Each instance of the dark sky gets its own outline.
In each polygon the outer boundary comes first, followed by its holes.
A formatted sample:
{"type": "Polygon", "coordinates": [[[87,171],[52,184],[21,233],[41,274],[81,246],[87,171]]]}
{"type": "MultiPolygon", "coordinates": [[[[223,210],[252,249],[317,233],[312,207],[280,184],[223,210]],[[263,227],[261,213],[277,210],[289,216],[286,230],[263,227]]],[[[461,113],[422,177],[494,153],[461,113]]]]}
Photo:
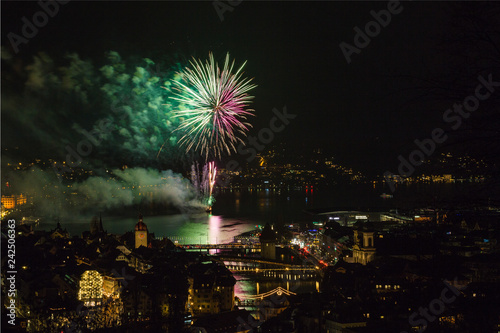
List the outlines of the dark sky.
{"type": "MultiPolygon", "coordinates": [[[[372,19],[371,10],[379,11],[387,8],[387,2],[296,2],[244,1],[231,12],[225,12],[221,21],[211,1],[197,2],[117,2],[71,2],[61,6],[59,13],[26,45],[22,45],[16,56],[28,62],[36,52],[44,51],[53,56],[75,51],[83,58],[99,61],[106,51],[113,50],[124,56],[137,56],[155,59],[175,56],[187,59],[191,57],[205,58],[210,50],[221,60],[227,51],[239,63],[248,60],[245,73],[254,78],[259,87],[254,90],[256,115],[253,133],[268,125],[274,107],[280,109],[284,106],[298,117],[274,140],[307,149],[322,147],[329,150],[347,164],[358,167],[374,166],[378,171],[396,167],[397,155],[410,153],[413,139],[427,137],[432,129],[442,125],[442,114],[451,103],[439,103],[417,98],[415,79],[429,79],[439,74],[447,60],[447,53],[438,48],[451,28],[452,17],[448,2],[402,2],[402,13],[392,16],[391,21],[359,54],[353,54],[351,64],[347,63],[339,46],[342,41],[353,45],[355,25],[361,28],[372,19]]],[[[2,45],[7,45],[6,33],[21,30],[23,16],[30,17],[40,9],[36,2],[2,2],[2,45]]]]}

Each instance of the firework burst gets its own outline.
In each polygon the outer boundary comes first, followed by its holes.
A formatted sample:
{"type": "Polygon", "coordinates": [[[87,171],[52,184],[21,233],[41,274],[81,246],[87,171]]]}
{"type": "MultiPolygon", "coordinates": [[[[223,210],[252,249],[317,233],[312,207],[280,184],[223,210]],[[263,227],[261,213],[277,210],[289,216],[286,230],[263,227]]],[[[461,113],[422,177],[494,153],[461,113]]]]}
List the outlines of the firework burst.
{"type": "Polygon", "coordinates": [[[192,150],[198,151],[208,160],[209,156],[221,157],[222,153],[230,154],[236,150],[236,146],[239,142],[243,142],[243,138],[251,125],[247,121],[247,117],[253,114],[253,110],[248,108],[252,98],[247,92],[257,86],[250,83],[252,79],[242,79],[242,70],[246,62],[233,73],[234,61],[230,62],[229,54],[226,55],[224,65],[221,70],[210,52],[208,60],[204,63],[200,60],[193,59],[190,63],[191,67],[186,68],[180,72],[182,79],[175,82],[175,97],[170,97],[181,103],[179,110],[175,110],[175,116],[181,118],[181,122],[177,130],[184,132],[178,143],[186,147],[186,151],[192,150]]]}

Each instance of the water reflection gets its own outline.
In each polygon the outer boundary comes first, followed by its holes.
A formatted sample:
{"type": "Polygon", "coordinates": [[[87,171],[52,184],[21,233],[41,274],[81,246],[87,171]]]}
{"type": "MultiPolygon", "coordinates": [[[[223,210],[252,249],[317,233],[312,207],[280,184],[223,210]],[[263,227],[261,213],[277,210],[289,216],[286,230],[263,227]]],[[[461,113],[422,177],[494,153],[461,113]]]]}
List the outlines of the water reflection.
{"type": "Polygon", "coordinates": [[[208,239],[209,237],[208,243],[211,244],[218,244],[219,241],[222,241],[221,234],[221,226],[222,222],[221,221],[221,217],[219,216],[210,215],[209,218],[209,232],[208,239]]]}

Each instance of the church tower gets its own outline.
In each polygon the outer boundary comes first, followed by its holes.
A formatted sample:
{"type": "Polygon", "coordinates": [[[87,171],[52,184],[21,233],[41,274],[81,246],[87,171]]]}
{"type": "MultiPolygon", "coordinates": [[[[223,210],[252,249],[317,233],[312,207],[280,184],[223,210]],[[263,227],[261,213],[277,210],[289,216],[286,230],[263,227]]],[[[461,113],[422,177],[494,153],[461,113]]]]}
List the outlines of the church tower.
{"type": "Polygon", "coordinates": [[[147,227],[143,221],[143,218],[141,213],[139,216],[139,222],[136,224],[135,229],[135,248],[139,248],[141,246],[147,247],[148,245],[148,239],[147,241],[148,236],[148,232],[147,227]]]}
{"type": "Polygon", "coordinates": [[[363,230],[363,228],[358,229],[354,229],[354,241],[353,252],[354,262],[365,265],[375,259],[376,249],[374,245],[374,236],[375,232],[370,230],[363,230]]]}
{"type": "Polygon", "coordinates": [[[261,249],[261,257],[264,259],[268,259],[275,260],[276,258],[276,235],[269,224],[270,223],[266,223],[265,227],[263,229],[260,237],[261,249]]]}

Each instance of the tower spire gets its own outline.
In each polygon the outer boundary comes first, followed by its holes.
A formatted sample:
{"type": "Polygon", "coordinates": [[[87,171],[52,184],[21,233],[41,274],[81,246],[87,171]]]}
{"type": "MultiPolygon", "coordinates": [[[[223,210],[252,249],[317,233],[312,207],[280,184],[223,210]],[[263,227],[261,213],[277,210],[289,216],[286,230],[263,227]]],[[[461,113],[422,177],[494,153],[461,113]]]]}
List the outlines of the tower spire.
{"type": "Polygon", "coordinates": [[[103,228],[102,219],[102,215],[100,212],[99,217],[99,232],[103,232],[104,231],[103,228]]]}
{"type": "Polygon", "coordinates": [[[139,248],[141,246],[147,247],[148,245],[148,232],[147,227],[143,221],[143,219],[142,214],[139,214],[139,220],[135,227],[135,248],[139,248]]]}

